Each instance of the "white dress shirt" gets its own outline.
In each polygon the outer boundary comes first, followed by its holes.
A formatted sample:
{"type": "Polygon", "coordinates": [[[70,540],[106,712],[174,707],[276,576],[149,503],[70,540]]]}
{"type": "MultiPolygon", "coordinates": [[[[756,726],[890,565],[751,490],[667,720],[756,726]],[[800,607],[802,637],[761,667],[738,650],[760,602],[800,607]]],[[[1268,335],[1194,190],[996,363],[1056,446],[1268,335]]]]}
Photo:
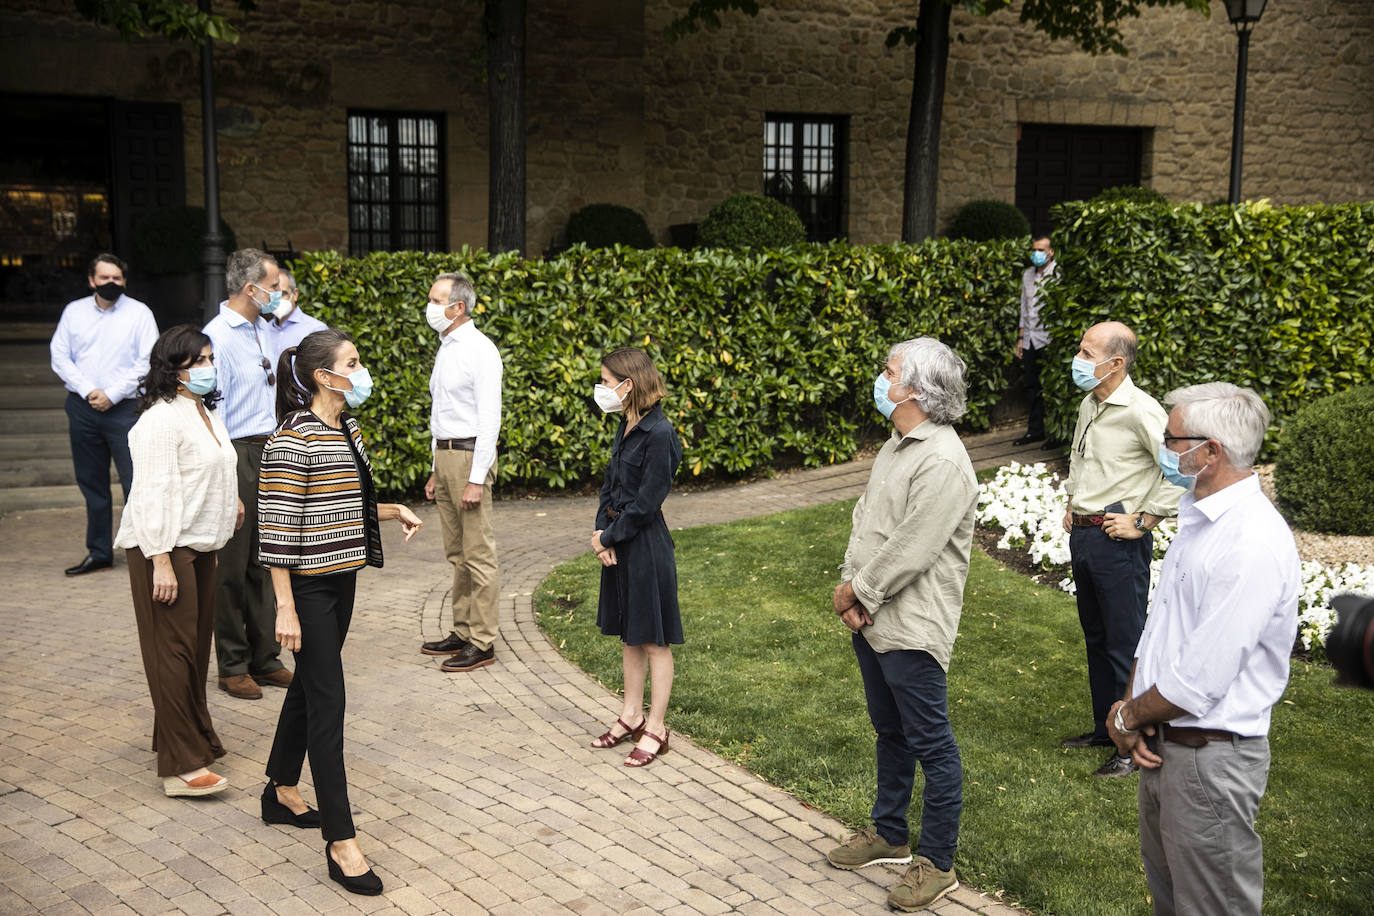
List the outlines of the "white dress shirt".
{"type": "Polygon", "coordinates": [[[146,557],[168,552],[175,547],[186,547],[203,553],[220,549],[232,535],[237,514],[236,454],[218,410],[208,411],[214,432],[213,436],[198,412],[197,401],[179,396],[152,404],[137,420],[128,436],[134,471],[133,482],[114,544],[116,548],[138,547],[146,557]]]}
{"type": "Polygon", "coordinates": [[[1033,266],[1027,268],[1022,274],[1022,291],[1020,301],[1020,326],[1023,331],[1023,344],[1028,347],[1043,348],[1048,345],[1050,338],[1040,318],[1041,298],[1041,289],[1054,275],[1058,261],[1050,260],[1042,272],[1033,266]]]}
{"type": "Polygon", "coordinates": [[[275,379],[276,364],[273,358],[271,333],[261,316],[252,323],[222,302],[219,314],[204,327],[203,332],[211,338],[217,375],[217,387],[223,395],[223,401],[218,405],[231,439],[270,435],[276,428],[275,403],[275,387],[268,382],[269,370],[275,379]],[[271,367],[263,368],[262,359],[267,359],[271,367]]]}
{"type": "Polygon", "coordinates": [[[483,484],[496,458],[496,443],[500,427],[503,364],[497,347],[469,320],[442,338],[430,379],[432,401],[431,432],[433,439],[458,439],[476,437],[470,483],[483,484]]]}
{"type": "Polygon", "coordinates": [[[140,301],[121,294],[109,310],[99,308],[93,295],[70,302],[64,309],[50,345],[51,368],[62,380],[67,389],[84,399],[94,390],[101,389],[112,402],[116,404],[136,394],[140,378],[147,373],[149,353],[158,336],[157,325],[150,310],[140,301]]]}
{"type": "Polygon", "coordinates": [[[274,321],[267,321],[271,342],[269,357],[272,361],[274,368],[281,353],[290,347],[297,346],[307,336],[313,332],[326,329],[327,325],[318,319],[308,315],[297,305],[283,318],[280,324],[274,321]]]}
{"type": "Polygon", "coordinates": [[[1272,706],[1280,699],[1289,677],[1289,660],[1297,629],[1298,596],[1301,582],[1299,557],[1288,525],[1261,491],[1257,475],[1252,475],[1200,500],[1188,492],[1179,500],[1178,531],[1167,550],[1145,628],[1136,649],[1137,665],[1131,694],[1138,697],[1154,685],[1165,699],[1190,713],[1174,720],[1171,725],[1225,730],[1247,737],[1267,735],[1272,706]]]}

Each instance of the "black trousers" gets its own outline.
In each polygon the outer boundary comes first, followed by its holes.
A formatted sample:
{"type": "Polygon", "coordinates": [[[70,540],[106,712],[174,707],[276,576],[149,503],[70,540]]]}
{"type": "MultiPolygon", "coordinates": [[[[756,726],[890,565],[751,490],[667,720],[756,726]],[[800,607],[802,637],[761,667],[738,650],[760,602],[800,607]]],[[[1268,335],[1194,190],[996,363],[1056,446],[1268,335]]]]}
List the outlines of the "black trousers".
{"type": "Polygon", "coordinates": [[[351,620],[355,595],[356,571],[324,576],[291,575],[291,586],[301,630],[301,649],[294,653],[296,664],[294,677],[286,693],[265,774],[279,785],[296,786],[308,752],[324,840],[332,842],[355,837],[343,757],[343,728],[346,703],[341,651],[351,620]]]}
{"type": "MultiPolygon", "coordinates": [[[[1094,735],[1107,737],[1105,721],[1111,705],[1123,695],[1146,618],[1152,549],[1152,535],[1147,533],[1137,540],[1112,541],[1099,527],[1075,527],[1070,534],[1071,567],[1076,588],[1077,607],[1085,639],[1094,735]]],[[[1118,503],[1107,509],[1114,512],[1123,511],[1118,503]]]]}
{"type": "Polygon", "coordinates": [[[1027,437],[1041,437],[1045,435],[1044,416],[1045,418],[1044,402],[1040,377],[1040,371],[1046,348],[1039,348],[1024,346],[1022,359],[1023,375],[1023,385],[1028,407],[1027,437]]]}
{"type": "Polygon", "coordinates": [[[99,561],[109,562],[113,560],[112,497],[110,482],[110,464],[113,459],[126,500],[132,480],[132,466],[127,437],[137,418],[137,399],[125,399],[104,412],[98,411],[78,395],[69,392],[64,407],[69,420],[69,436],[76,480],[85,502],[87,515],[86,546],[89,555],[99,561]]]}

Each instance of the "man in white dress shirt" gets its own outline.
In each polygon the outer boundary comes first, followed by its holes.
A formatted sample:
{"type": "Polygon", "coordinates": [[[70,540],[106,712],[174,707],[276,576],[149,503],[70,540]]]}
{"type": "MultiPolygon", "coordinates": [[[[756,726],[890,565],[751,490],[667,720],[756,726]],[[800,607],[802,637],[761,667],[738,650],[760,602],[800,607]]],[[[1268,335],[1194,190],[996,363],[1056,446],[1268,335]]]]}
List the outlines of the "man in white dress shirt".
{"type": "Polygon", "coordinates": [[[271,332],[263,316],[275,313],[281,307],[280,272],[274,259],[261,250],[247,248],[231,253],[226,264],[227,301],[221,303],[219,314],[202,329],[213,343],[218,388],[224,396],[220,411],[236,452],[238,496],[245,506],[245,522],[218,553],[216,575],[215,642],[220,689],[237,698],[257,699],[262,697],[260,686],[288,687],[293,674],[283,666],[275,633],[276,611],[268,573],[260,563],[257,518],[258,479],[263,449],[275,427],[276,364],[271,332]]]}
{"type": "Polygon", "coordinates": [[[272,341],[270,357],[274,365],[283,351],[300,343],[310,333],[328,328],[325,323],[305,313],[299,306],[299,291],[292,272],[283,267],[279,267],[281,298],[280,305],[267,321],[272,341]]]}
{"type": "Polygon", "coordinates": [[[499,617],[499,575],[492,519],[492,489],[496,468],[496,445],[501,419],[502,359],[496,347],[471,321],[476,295],[470,278],[460,273],[442,273],[430,288],[426,312],[427,321],[442,338],[430,379],[432,402],[433,471],[425,486],[425,497],[437,500],[447,558],[454,568],[452,592],[453,629],[447,638],[422,644],[423,654],[449,656],[441,665],[445,672],[462,672],[492,664],[499,617]]]}
{"type": "Polygon", "coordinates": [[[138,381],[147,371],[149,354],[159,330],[147,305],[124,294],[126,263],[111,253],[97,254],[88,267],[88,283],[94,294],[71,302],[65,307],[50,345],[51,366],[69,392],[65,404],[75,476],[85,502],[87,518],[85,559],[64,571],[68,577],[112,567],[112,496],[110,484],[110,464],[113,459],[126,500],[131,483],[132,468],[127,437],[136,419],[138,381]]]}
{"type": "Polygon", "coordinates": [[[1253,826],[1269,769],[1268,733],[1272,709],[1287,685],[1291,649],[1296,631],[1300,567],[1294,540],[1284,520],[1263,493],[1251,467],[1269,424],[1269,411],[1254,391],[1216,382],[1176,390],[1165,399],[1171,409],[1158,457],[1165,476],[1188,489],[1178,506],[1179,529],[1167,552],[1124,699],[1114,705],[1108,717],[1109,733],[1122,753],[1130,753],[1141,769],[1138,800],[1142,856],[1155,914],[1260,914],[1263,885],[1262,843],[1253,826]]]}

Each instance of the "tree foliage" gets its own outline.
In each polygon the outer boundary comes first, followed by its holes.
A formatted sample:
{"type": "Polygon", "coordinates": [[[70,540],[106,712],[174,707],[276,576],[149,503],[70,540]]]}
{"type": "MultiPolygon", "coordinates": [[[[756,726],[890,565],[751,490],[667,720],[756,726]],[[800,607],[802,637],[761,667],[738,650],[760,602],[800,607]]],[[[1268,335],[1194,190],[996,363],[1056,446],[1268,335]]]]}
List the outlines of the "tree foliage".
{"type": "MultiPolygon", "coordinates": [[[[74,0],[77,13],[96,24],[115,29],[124,40],[153,35],[175,40],[201,41],[207,38],[234,43],[239,39],[238,31],[222,16],[203,11],[196,5],[185,0],[74,0]]],[[[256,0],[232,0],[243,12],[257,9],[256,0]]]]}

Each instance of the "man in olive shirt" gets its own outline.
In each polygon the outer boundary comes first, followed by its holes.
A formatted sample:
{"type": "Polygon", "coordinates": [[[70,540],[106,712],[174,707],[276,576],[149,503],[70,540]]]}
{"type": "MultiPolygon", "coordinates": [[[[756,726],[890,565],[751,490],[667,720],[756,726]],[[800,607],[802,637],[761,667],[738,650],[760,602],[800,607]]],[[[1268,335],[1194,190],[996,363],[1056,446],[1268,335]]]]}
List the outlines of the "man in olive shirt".
{"type": "MultiPolygon", "coordinates": [[[[1182,490],[1164,480],[1156,459],[1168,416],[1155,399],[1136,387],[1129,376],[1138,346],[1132,329],[1116,321],[1093,325],[1084,335],[1072,367],[1074,384],[1089,392],[1080,405],[1070,449],[1070,469],[1065,489],[1070,501],[1062,524],[1070,535],[1071,566],[1080,621],[1085,638],[1093,729],[1061,740],[1064,747],[1111,747],[1106,721],[1111,705],[1125,693],[1137,644],[1145,623],[1153,543],[1150,531],[1164,518],[1174,516],[1182,490]]],[[[1113,753],[1093,775],[1105,777],[1128,776],[1136,769],[1130,758],[1113,753]]]]}
{"type": "Polygon", "coordinates": [[[871,722],[876,732],[877,792],[872,811],[873,824],[827,854],[832,866],[851,870],[875,864],[912,862],[907,818],[918,760],[925,777],[917,858],[887,899],[888,906],[906,911],[924,908],[958,886],[953,869],[962,802],[962,766],[948,717],[946,674],[959,623],[973,532],[978,488],[971,462],[951,424],[966,410],[965,363],[947,346],[929,337],[897,343],[874,387],[875,404],[896,429],[876,458],[866,490],[853,511],[852,530],[838,588],[834,591],[834,609],[853,633],[852,642],[863,681],[871,722]]]}

